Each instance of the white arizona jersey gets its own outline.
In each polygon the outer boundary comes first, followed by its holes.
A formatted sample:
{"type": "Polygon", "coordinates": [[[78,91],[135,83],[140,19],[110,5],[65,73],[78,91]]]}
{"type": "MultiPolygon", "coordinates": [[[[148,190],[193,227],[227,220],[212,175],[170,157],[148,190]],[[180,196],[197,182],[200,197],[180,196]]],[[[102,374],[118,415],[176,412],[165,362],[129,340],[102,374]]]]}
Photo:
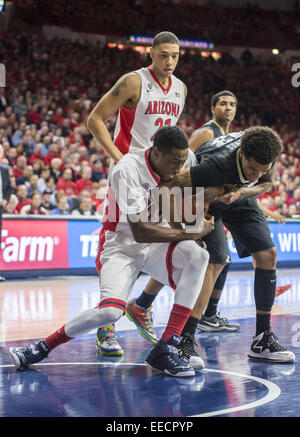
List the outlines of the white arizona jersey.
{"type": "Polygon", "coordinates": [[[185,100],[183,82],[171,74],[168,88],[164,88],[160,83],[150,68],[137,69],[136,73],[140,75],[142,83],[140,100],[135,108],[131,110],[121,107],[119,111],[114,134],[114,142],[118,149],[124,154],[134,151],[151,147],[153,144],[153,139],[154,135],[158,129],[164,126],[175,126],[177,123],[183,109],[185,100]]]}
{"type": "MultiPolygon", "coordinates": [[[[112,169],[110,173],[110,181],[106,195],[105,212],[102,221],[103,226],[100,232],[98,252],[95,260],[97,269],[99,274],[101,267],[101,254],[105,245],[107,251],[109,247],[112,249],[120,245],[128,247],[132,246],[132,254],[136,253],[149,244],[143,243],[137,243],[134,239],[127,220],[127,214],[138,214],[148,209],[150,215],[148,218],[154,217],[159,213],[157,204],[151,205],[152,198],[150,193],[160,184],[160,178],[154,171],[151,166],[148,159],[149,149],[126,154],[112,169]]],[[[188,148],[188,157],[182,169],[191,167],[197,164],[196,157],[192,151],[188,148]]]]}

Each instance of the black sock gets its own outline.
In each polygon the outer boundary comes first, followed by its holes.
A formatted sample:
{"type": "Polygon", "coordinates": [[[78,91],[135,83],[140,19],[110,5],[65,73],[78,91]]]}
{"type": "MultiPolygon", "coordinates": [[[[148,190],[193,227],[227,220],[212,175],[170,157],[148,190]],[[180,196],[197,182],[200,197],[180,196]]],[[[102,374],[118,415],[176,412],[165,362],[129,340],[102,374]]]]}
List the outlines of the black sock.
{"type": "Polygon", "coordinates": [[[271,314],[256,314],[256,336],[267,330],[270,330],[270,322],[271,314]]]}
{"type": "Polygon", "coordinates": [[[135,303],[140,307],[146,309],[147,309],[151,306],[157,295],[151,295],[143,291],[141,295],[137,298],[135,303]]]}
{"type": "MultiPolygon", "coordinates": [[[[259,310],[270,313],[274,302],[276,290],[276,269],[269,270],[265,270],[258,268],[255,269],[254,292],[256,310],[259,310]]],[[[270,315],[266,314],[260,314],[258,318],[256,332],[258,334],[269,328],[270,320],[270,315]]]]}
{"type": "Polygon", "coordinates": [[[217,311],[217,308],[220,298],[213,298],[211,297],[208,303],[206,310],[204,314],[207,317],[211,317],[215,315],[217,311]]]}
{"type": "Polygon", "coordinates": [[[190,316],[185,325],[182,331],[182,336],[186,334],[189,334],[193,336],[194,337],[199,320],[197,318],[190,316]]]}

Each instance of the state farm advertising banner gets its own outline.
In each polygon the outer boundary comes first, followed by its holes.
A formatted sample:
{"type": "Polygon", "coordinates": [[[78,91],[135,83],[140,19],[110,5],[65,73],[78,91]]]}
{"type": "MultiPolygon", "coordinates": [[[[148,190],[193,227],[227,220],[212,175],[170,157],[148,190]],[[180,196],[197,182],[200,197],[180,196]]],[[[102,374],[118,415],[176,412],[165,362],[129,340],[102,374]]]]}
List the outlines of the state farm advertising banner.
{"type": "MultiPolygon", "coordinates": [[[[82,269],[86,271],[95,271],[96,276],[95,259],[98,251],[99,233],[102,226],[101,222],[97,220],[71,219],[67,220],[29,219],[7,219],[3,219],[0,258],[0,271],[26,271],[30,274],[36,270],[67,270],[71,273],[77,269],[82,269]]],[[[300,262],[300,222],[282,224],[270,223],[270,229],[278,254],[278,262],[283,262],[286,266],[290,262],[300,262]]],[[[239,259],[234,243],[231,239],[227,242],[233,265],[251,263],[251,257],[239,259]]]]}
{"type": "Polygon", "coordinates": [[[68,244],[67,221],[39,220],[3,220],[2,225],[0,267],[0,271],[19,270],[60,269],[68,268],[68,244]]]}

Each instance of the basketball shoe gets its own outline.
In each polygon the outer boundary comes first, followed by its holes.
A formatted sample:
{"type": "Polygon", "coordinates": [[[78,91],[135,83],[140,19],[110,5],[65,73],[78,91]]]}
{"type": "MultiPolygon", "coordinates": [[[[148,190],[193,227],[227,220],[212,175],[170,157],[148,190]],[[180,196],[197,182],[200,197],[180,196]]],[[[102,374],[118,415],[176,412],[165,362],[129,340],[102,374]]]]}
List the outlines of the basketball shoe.
{"type": "Polygon", "coordinates": [[[170,376],[179,377],[188,377],[195,376],[195,372],[191,365],[189,364],[188,360],[180,356],[177,348],[180,342],[181,338],[175,334],[166,342],[162,339],[156,344],[148,356],[145,361],[150,367],[163,373],[170,376]]]}
{"type": "Polygon", "coordinates": [[[180,355],[187,358],[190,364],[193,368],[195,370],[201,370],[205,367],[204,362],[195,349],[196,344],[192,335],[188,333],[184,335],[183,334],[181,341],[178,346],[179,355],[180,355]]]}
{"type": "Polygon", "coordinates": [[[20,369],[28,367],[30,365],[41,361],[48,356],[50,350],[48,346],[45,341],[38,341],[38,342],[30,344],[23,346],[15,347],[11,347],[9,350],[11,356],[14,362],[16,369],[20,369]]]}
{"type": "Polygon", "coordinates": [[[127,303],[126,311],[126,315],[136,326],[138,331],[144,338],[153,343],[157,343],[157,339],[156,334],[153,328],[153,321],[152,306],[147,309],[140,307],[135,303],[135,298],[127,303]]]}
{"type": "Polygon", "coordinates": [[[205,317],[207,316],[203,315],[198,323],[197,328],[198,330],[208,332],[234,332],[239,330],[241,326],[237,323],[235,323],[229,322],[227,318],[222,318],[220,317],[220,313],[218,313],[210,317],[205,317]]]}
{"type": "Polygon", "coordinates": [[[109,356],[123,356],[124,352],[121,346],[118,342],[116,338],[117,336],[114,325],[110,325],[105,327],[99,328],[96,335],[96,340],[98,352],[100,355],[109,356]]]}
{"type": "Polygon", "coordinates": [[[291,363],[295,361],[295,357],[294,353],[281,346],[278,341],[278,339],[272,331],[267,330],[254,337],[251,346],[248,356],[250,359],[257,360],[272,362],[281,363],[291,363]]]}

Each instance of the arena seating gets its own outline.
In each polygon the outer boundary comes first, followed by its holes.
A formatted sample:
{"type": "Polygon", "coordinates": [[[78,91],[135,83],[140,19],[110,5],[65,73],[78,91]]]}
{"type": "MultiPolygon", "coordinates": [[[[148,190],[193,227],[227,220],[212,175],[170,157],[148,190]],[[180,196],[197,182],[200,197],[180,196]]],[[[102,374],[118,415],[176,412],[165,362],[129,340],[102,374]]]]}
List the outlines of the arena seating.
{"type": "MultiPolygon", "coordinates": [[[[8,66],[7,88],[0,88],[0,138],[5,154],[1,162],[9,166],[15,193],[5,212],[19,214],[34,191],[39,191],[42,196],[41,201],[45,208],[49,194],[51,198],[48,214],[58,204],[63,195],[66,199],[63,214],[71,213],[74,209],[87,216],[103,209],[102,201],[108,166],[108,159],[101,147],[92,137],[86,127],[86,120],[93,107],[100,98],[124,72],[124,65],[128,71],[151,64],[142,55],[131,49],[119,50],[105,46],[54,39],[49,41],[39,34],[20,34],[6,33],[5,42],[1,47],[1,57],[8,66]],[[80,203],[85,195],[92,198],[93,207],[82,210],[80,203]],[[71,169],[71,178],[65,177],[64,169],[71,169]],[[19,187],[26,185],[26,193],[20,193],[19,187]],[[85,171],[84,167],[90,167],[93,172],[85,171]]],[[[185,108],[179,123],[188,135],[210,118],[210,99],[213,94],[223,89],[229,89],[237,95],[239,102],[237,116],[232,128],[238,131],[252,125],[267,125],[276,129],[282,138],[285,150],[278,163],[277,179],[274,191],[263,196],[263,204],[289,218],[300,214],[300,120],[300,99],[295,98],[296,89],[291,86],[291,70],[275,56],[263,59],[253,56],[236,59],[225,53],[218,62],[210,56],[205,58],[187,51],[180,60],[175,74],[187,84],[189,92],[185,108]]],[[[106,124],[112,135],[116,119],[114,115],[106,124]]],[[[59,19],[61,10],[56,12],[59,19]]],[[[22,211],[28,213],[29,208],[22,211]]],[[[291,59],[290,64],[296,61],[291,59]]]]}

